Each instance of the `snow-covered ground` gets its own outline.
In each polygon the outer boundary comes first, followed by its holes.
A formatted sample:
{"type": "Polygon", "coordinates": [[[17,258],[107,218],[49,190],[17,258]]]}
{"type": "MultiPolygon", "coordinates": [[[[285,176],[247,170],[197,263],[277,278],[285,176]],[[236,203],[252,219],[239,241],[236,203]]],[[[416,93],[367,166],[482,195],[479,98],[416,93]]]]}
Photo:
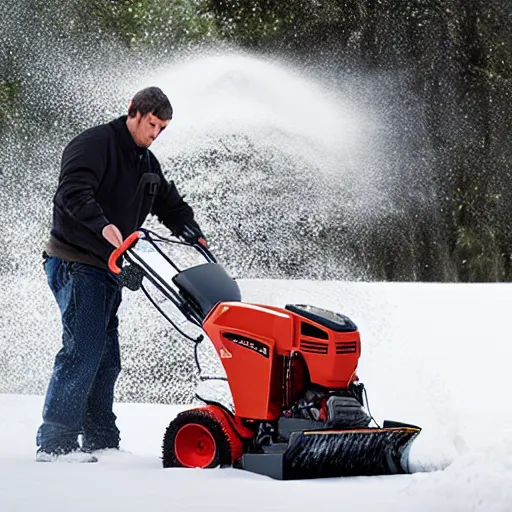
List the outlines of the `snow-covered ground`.
{"type": "Polygon", "coordinates": [[[166,425],[182,407],[152,404],[115,404],[125,452],[101,455],[98,464],[44,464],[35,462],[35,433],[40,421],[42,396],[0,395],[0,511],[135,511],[148,510],[238,512],[333,510],[364,511],[459,511],[512,512],[512,410],[510,406],[512,349],[511,330],[512,287],[506,284],[482,285],[353,283],[293,281],[241,281],[245,301],[282,305],[289,303],[310,303],[347,314],[356,322],[361,332],[363,347],[359,376],[368,388],[371,410],[378,423],[387,418],[417,424],[424,428],[411,450],[411,463],[418,472],[412,475],[283,482],[233,469],[195,470],[162,469],[159,458],[161,441],[166,425]]]}

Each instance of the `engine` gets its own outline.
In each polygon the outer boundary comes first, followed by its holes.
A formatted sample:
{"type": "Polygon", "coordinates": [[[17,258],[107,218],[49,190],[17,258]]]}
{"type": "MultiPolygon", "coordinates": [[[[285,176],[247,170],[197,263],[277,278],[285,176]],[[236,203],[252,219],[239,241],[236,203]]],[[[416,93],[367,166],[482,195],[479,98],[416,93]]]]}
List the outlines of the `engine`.
{"type": "Polygon", "coordinates": [[[321,389],[308,389],[300,399],[288,409],[283,412],[283,418],[291,418],[311,420],[317,422],[324,422],[326,428],[339,428],[343,429],[364,428],[370,424],[371,418],[364,407],[363,397],[364,389],[364,385],[360,383],[353,383],[347,390],[332,392],[321,389]]]}

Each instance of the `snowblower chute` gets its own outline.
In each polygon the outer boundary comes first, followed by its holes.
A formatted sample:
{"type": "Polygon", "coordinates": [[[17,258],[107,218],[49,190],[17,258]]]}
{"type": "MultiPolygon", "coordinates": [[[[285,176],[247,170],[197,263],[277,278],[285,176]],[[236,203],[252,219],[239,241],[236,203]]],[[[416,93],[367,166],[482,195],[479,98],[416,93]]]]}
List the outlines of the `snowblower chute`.
{"type": "Polygon", "coordinates": [[[369,412],[364,385],[359,381],[356,372],[361,350],[359,333],[355,324],[346,316],[309,305],[289,304],[283,308],[242,302],[238,286],[203,244],[193,246],[206,258],[206,263],[182,270],[159,247],[160,243],[189,244],[161,237],[149,230],[141,230],[128,239],[110,258],[110,267],[132,290],[141,286],[144,276],[178,308],[190,322],[202,328],[212,342],[224,367],[233,400],[233,408],[229,409],[219,403],[205,401],[205,405],[181,413],[171,422],[163,437],[163,467],[201,467],[232,466],[280,479],[301,479],[327,477],[409,473],[408,456],[411,444],[421,429],[413,425],[387,421],[380,428],[369,412]],[[177,272],[167,281],[132,248],[141,238],[150,243],[177,272]],[[116,264],[122,253],[127,261],[122,271],[116,264]]]}

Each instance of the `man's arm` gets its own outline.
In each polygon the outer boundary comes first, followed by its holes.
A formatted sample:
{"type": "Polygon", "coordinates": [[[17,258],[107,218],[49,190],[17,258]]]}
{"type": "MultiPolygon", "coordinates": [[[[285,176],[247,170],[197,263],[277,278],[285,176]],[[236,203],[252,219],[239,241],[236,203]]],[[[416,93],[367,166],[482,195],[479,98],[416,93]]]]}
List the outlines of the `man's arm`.
{"type": "Polygon", "coordinates": [[[159,173],[161,180],[158,193],[154,201],[152,213],[156,215],[159,221],[163,223],[175,236],[182,236],[185,240],[193,242],[201,238],[205,238],[194,216],[194,213],[192,208],[179,193],[174,182],[168,182],[165,178],[157,161],[153,159],[152,164],[154,169],[159,173]]]}
{"type": "Polygon", "coordinates": [[[101,134],[89,131],[74,139],[64,150],[61,165],[61,172],[58,186],[54,199],[55,206],[75,222],[85,227],[99,237],[103,237],[116,247],[122,243],[122,236],[118,229],[106,218],[102,209],[95,199],[95,195],[103,178],[106,168],[107,139],[101,134]]]}

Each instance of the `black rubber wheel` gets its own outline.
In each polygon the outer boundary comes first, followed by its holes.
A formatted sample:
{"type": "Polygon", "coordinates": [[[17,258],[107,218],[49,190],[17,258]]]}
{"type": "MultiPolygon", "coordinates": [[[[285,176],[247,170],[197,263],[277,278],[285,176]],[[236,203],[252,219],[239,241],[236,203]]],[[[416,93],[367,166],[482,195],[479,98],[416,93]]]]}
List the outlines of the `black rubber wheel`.
{"type": "Polygon", "coordinates": [[[180,413],[169,425],[166,430],[163,441],[162,453],[163,467],[190,467],[211,468],[231,465],[231,447],[228,435],[225,432],[220,421],[206,410],[197,409],[180,413]]]}

